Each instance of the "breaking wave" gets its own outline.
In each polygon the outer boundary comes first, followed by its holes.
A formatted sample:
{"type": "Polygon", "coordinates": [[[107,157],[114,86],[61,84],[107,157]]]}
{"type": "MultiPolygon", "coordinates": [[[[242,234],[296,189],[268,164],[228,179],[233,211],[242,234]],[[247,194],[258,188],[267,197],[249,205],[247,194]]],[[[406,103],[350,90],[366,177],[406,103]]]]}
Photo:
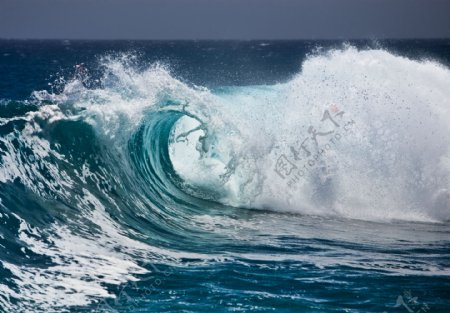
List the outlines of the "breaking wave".
{"type": "Polygon", "coordinates": [[[274,85],[217,88],[213,90],[189,84],[171,75],[170,70],[158,63],[144,68],[133,56],[106,57],[101,60],[102,77],[95,81],[82,68],[73,79],[62,83],[60,92],[35,91],[30,101],[3,100],[0,121],[1,245],[9,248],[0,253],[4,271],[16,288],[1,285],[0,305],[6,309],[25,308],[32,303],[49,312],[65,306],[89,304],[92,299],[111,296],[104,284],[115,285],[134,280],[147,272],[141,260],[178,265],[184,260],[200,264],[227,256],[211,243],[211,236],[222,237],[200,228],[196,218],[252,209],[378,221],[399,220],[441,223],[450,220],[450,70],[435,62],[410,60],[382,50],[359,50],[349,47],[307,57],[298,74],[286,82],[274,85]],[[199,247],[209,243],[212,251],[203,254],[199,247]],[[36,266],[36,262],[44,262],[48,266],[36,266]],[[9,255],[6,251],[16,251],[16,255],[9,255]]]}

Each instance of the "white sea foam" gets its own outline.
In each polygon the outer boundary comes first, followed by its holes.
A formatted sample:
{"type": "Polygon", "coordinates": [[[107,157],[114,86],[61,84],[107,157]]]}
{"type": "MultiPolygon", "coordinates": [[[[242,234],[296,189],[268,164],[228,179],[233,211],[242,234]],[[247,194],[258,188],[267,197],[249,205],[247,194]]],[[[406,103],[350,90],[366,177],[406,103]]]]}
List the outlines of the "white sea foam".
{"type": "MultiPolygon", "coordinates": [[[[214,111],[213,117],[205,117],[214,136],[209,154],[198,154],[196,159],[192,155],[198,147],[198,137],[205,135],[201,129],[191,134],[190,140],[172,144],[172,160],[177,171],[192,184],[200,186],[208,185],[221,196],[220,201],[232,205],[302,213],[339,215],[370,220],[397,219],[425,221],[450,219],[450,171],[449,162],[450,132],[448,122],[450,118],[450,70],[433,61],[416,61],[397,56],[383,50],[362,50],[347,48],[308,58],[303,64],[301,72],[287,83],[271,86],[233,88],[230,92],[218,94],[216,103],[210,103],[214,111]],[[283,156],[288,160],[287,167],[295,165],[297,169],[290,173],[285,172],[284,179],[276,172],[278,159],[283,156]],[[309,166],[307,162],[317,154],[338,131],[341,136],[309,166]],[[319,149],[313,143],[309,130],[310,125],[322,133],[334,131],[332,135],[318,136],[319,149]],[[342,125],[338,128],[329,120],[320,122],[326,109],[332,114],[341,112],[334,120],[342,125]],[[295,173],[306,165],[305,175],[288,186],[295,173]],[[308,159],[300,144],[309,137],[306,146],[312,154],[308,159]],[[351,122],[346,132],[343,128],[344,121],[351,122]],[[295,160],[295,154],[304,160],[295,160]]],[[[175,133],[186,132],[189,128],[188,119],[182,119],[175,133]]]]}

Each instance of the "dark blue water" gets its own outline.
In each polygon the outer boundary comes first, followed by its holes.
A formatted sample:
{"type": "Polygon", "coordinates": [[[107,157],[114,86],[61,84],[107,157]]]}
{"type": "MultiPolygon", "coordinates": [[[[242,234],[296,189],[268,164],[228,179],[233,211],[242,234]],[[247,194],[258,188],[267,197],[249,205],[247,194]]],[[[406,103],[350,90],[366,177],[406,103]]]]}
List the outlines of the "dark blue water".
{"type": "Polygon", "coordinates": [[[450,63],[450,40],[423,41],[343,42],[334,41],[218,42],[84,41],[0,41],[0,312],[450,312],[450,63]]]}

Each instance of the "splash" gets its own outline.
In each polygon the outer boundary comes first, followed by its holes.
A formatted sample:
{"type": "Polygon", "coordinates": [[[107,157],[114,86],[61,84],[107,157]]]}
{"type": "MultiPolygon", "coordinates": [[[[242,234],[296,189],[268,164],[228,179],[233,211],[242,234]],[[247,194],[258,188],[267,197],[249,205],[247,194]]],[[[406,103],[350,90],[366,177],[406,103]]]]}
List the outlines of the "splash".
{"type": "MultiPolygon", "coordinates": [[[[396,219],[424,221],[450,219],[449,168],[449,125],[450,92],[447,87],[450,77],[449,69],[431,61],[416,61],[397,56],[383,50],[358,50],[353,47],[310,57],[304,63],[301,72],[289,81],[280,85],[231,88],[215,95],[218,99],[211,105],[215,111],[210,132],[214,133],[214,142],[206,155],[196,146],[205,133],[201,128],[188,135],[189,140],[173,143],[171,156],[177,172],[194,186],[210,186],[215,192],[222,189],[220,201],[229,205],[312,214],[339,215],[352,218],[383,220],[396,219]],[[291,170],[280,176],[277,162],[282,157],[291,170]],[[217,128],[216,117],[221,118],[221,129],[217,128]],[[344,128],[345,121],[352,126],[344,128]]],[[[179,121],[177,135],[199,126],[188,118],[179,121]]]]}

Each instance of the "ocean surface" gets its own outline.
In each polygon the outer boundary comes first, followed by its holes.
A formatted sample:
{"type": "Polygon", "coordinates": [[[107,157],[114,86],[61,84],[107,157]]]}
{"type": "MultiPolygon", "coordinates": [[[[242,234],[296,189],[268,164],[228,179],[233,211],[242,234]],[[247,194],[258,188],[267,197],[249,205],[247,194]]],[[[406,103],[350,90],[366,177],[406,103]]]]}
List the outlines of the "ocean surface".
{"type": "Polygon", "coordinates": [[[450,40],[334,41],[5,41],[0,41],[0,312],[404,312],[425,313],[450,312],[450,40]]]}

